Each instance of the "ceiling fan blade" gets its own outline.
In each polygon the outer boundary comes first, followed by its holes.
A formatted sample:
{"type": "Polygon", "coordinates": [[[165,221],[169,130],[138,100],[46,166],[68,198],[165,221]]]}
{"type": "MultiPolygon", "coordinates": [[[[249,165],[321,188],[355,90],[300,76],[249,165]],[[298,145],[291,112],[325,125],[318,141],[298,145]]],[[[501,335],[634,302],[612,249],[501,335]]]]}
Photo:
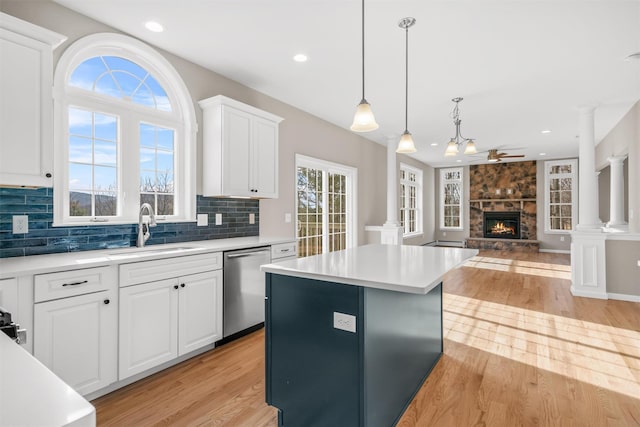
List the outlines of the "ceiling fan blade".
{"type": "Polygon", "coordinates": [[[501,158],[522,158],[526,156],[522,154],[520,155],[508,155],[504,154],[506,155],[500,155],[501,158]]]}

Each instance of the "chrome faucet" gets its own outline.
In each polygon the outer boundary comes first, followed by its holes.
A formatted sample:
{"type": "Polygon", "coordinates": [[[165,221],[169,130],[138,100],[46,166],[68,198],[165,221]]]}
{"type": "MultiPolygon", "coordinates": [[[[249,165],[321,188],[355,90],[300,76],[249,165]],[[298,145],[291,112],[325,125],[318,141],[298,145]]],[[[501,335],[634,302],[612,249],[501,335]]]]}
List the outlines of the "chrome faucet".
{"type": "Polygon", "coordinates": [[[149,239],[151,235],[148,227],[155,227],[157,224],[155,219],[155,215],[152,206],[148,203],[143,203],[140,208],[139,214],[138,235],[136,247],[144,247],[145,243],[149,239]],[[149,216],[149,222],[144,224],[143,219],[143,214],[146,209],[149,216]]]}

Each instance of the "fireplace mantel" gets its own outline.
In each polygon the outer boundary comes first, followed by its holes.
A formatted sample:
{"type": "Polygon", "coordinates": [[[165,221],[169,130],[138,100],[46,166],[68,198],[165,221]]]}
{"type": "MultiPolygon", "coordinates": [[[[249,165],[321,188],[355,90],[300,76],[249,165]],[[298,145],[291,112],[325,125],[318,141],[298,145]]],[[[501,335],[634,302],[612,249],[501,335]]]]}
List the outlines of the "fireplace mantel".
{"type": "Polygon", "coordinates": [[[520,208],[523,209],[524,202],[536,202],[536,198],[486,198],[484,199],[472,199],[468,201],[471,203],[479,203],[481,211],[484,207],[484,203],[505,202],[520,202],[520,208]]]}

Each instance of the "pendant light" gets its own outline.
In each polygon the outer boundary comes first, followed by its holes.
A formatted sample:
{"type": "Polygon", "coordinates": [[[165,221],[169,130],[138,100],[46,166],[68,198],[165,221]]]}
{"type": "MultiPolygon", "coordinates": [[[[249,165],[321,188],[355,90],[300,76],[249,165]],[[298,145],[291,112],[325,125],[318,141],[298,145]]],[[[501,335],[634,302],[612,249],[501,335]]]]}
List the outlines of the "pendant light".
{"type": "Polygon", "coordinates": [[[365,23],[364,0],[362,0],[362,99],[357,107],[353,123],[350,128],[352,131],[359,132],[366,132],[378,129],[379,125],[377,124],[369,103],[365,100],[365,23]]]}
{"type": "Polygon", "coordinates": [[[407,17],[400,20],[398,24],[399,27],[405,29],[406,35],[406,54],[405,63],[406,67],[405,84],[405,128],[398,145],[396,152],[399,153],[413,153],[417,151],[413,140],[411,134],[408,130],[408,57],[408,29],[415,24],[416,20],[411,17],[407,17]]]}
{"type": "Polygon", "coordinates": [[[460,130],[461,122],[459,115],[459,103],[464,99],[461,97],[456,97],[451,100],[456,104],[452,112],[456,133],[455,137],[451,138],[447,145],[444,156],[456,156],[459,152],[459,148],[462,144],[466,144],[464,154],[476,154],[477,150],[473,139],[463,137],[460,130]]]}

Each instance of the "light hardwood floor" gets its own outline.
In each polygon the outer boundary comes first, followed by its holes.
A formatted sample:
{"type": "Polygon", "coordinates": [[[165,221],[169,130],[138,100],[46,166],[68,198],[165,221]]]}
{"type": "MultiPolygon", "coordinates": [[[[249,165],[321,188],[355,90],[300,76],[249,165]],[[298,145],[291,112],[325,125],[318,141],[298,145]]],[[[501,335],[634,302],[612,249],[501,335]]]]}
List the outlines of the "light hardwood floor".
{"type": "MultiPolygon", "coordinates": [[[[640,304],[571,297],[569,255],[508,253],[484,250],[478,257],[446,276],[444,283],[444,354],[403,415],[397,426],[640,426],[640,304]]],[[[152,425],[191,426],[277,426],[276,411],[264,404],[264,332],[260,331],[93,401],[100,426],[139,426],[152,425]]]]}

